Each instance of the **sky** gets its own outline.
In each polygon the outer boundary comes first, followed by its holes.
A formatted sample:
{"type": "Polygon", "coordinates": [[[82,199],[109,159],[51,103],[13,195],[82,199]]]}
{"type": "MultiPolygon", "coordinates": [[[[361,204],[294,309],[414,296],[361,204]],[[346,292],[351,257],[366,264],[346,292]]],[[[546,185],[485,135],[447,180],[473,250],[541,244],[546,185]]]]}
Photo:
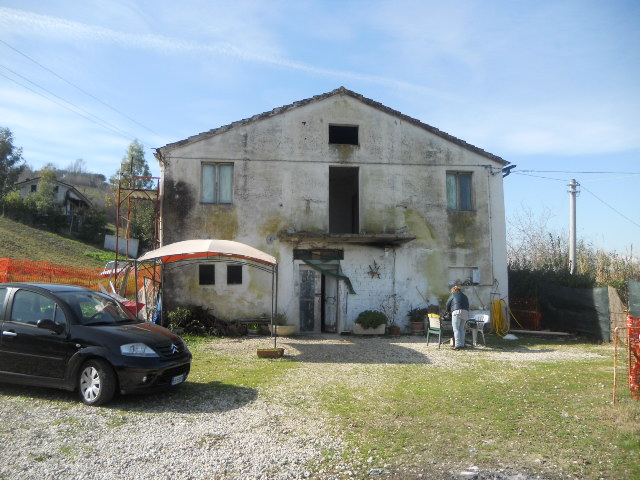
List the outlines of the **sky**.
{"type": "Polygon", "coordinates": [[[505,159],[516,166],[504,180],[507,225],[529,217],[545,223],[552,233],[569,233],[569,179],[580,183],[577,205],[577,237],[599,249],[638,256],[640,239],[640,2],[633,0],[440,1],[424,0],[233,0],[145,0],[0,0],[0,127],[9,128],[27,163],[36,169],[50,163],[64,169],[80,158],[88,171],[113,176],[133,139],[141,141],[153,175],[161,175],[153,153],[155,148],[343,86],[505,159]]]}

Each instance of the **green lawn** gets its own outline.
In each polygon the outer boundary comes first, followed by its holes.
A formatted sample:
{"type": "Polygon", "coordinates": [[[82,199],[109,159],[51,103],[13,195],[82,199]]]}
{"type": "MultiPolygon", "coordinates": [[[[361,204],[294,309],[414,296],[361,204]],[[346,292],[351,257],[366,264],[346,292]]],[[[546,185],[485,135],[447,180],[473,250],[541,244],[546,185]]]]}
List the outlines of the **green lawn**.
{"type": "MultiPolygon", "coordinates": [[[[477,466],[485,471],[496,471],[507,466],[518,472],[550,478],[609,479],[640,479],[640,402],[630,399],[625,376],[619,389],[619,403],[612,405],[613,355],[612,346],[524,339],[501,346],[505,342],[493,336],[494,347],[469,355],[448,350],[437,355],[457,355],[455,364],[441,367],[435,359],[433,365],[372,363],[343,365],[337,360],[325,364],[297,361],[295,356],[278,360],[261,360],[251,355],[235,355],[216,346],[218,340],[190,339],[194,360],[190,383],[251,388],[297,410],[302,417],[321,413],[333,430],[347,442],[343,460],[360,476],[366,473],[372,461],[409,476],[409,472],[427,471],[435,465],[477,466]],[[529,361],[528,357],[548,351],[558,353],[563,360],[529,361]],[[521,352],[526,361],[514,363],[501,358],[514,349],[521,352]]],[[[336,460],[327,458],[328,465],[336,460]]]]}

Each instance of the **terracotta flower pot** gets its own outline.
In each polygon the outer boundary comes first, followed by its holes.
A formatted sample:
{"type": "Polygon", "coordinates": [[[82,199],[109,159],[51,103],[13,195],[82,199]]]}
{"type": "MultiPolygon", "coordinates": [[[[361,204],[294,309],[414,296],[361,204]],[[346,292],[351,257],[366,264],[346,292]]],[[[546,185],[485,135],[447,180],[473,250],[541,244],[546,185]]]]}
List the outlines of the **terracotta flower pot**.
{"type": "Polygon", "coordinates": [[[410,324],[411,331],[413,335],[423,335],[424,333],[425,326],[423,321],[417,322],[413,322],[413,320],[410,324]]]}
{"type": "Polygon", "coordinates": [[[400,336],[401,330],[399,326],[393,325],[395,326],[389,326],[387,329],[388,334],[391,336],[400,336]]]}
{"type": "Polygon", "coordinates": [[[284,348],[266,348],[262,349],[257,349],[257,354],[259,358],[279,358],[283,356],[284,352],[284,348]]]}

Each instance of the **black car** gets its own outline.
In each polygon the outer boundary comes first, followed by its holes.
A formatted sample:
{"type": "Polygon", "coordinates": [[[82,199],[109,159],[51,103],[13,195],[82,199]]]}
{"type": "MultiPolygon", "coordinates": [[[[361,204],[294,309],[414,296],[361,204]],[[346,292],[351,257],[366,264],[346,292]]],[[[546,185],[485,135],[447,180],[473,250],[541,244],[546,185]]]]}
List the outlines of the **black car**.
{"type": "Polygon", "coordinates": [[[184,383],[190,371],[191,354],[182,339],[165,328],[139,320],[116,300],[108,295],[83,287],[55,284],[40,284],[0,283],[0,321],[2,334],[0,338],[0,381],[31,385],[54,387],[72,391],[77,389],[83,402],[89,405],[101,405],[110,400],[117,390],[123,394],[150,392],[184,383]]]}

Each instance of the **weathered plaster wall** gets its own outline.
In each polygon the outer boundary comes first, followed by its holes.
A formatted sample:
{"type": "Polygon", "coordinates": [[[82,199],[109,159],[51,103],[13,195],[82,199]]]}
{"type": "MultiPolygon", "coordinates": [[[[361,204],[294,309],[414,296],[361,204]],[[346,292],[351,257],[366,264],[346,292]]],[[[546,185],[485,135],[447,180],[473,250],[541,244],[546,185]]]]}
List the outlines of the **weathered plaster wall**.
{"type": "Polygon", "coordinates": [[[226,319],[249,318],[258,317],[263,314],[269,315],[271,311],[271,277],[270,273],[243,265],[243,281],[241,285],[226,285],[226,262],[215,262],[215,285],[199,285],[198,264],[174,264],[165,271],[165,303],[168,310],[180,305],[197,305],[209,308],[213,314],[220,318],[226,319]],[[166,294],[173,291],[172,295],[166,294]]]}
{"type": "MultiPolygon", "coordinates": [[[[401,229],[416,236],[415,240],[394,249],[349,245],[314,244],[306,246],[344,249],[343,271],[352,281],[357,294],[349,297],[340,329],[348,329],[359,312],[366,308],[379,308],[381,296],[395,292],[406,299],[402,308],[440,301],[447,296],[453,272],[469,272],[471,268],[480,270],[481,284],[466,288],[474,308],[489,308],[490,292],[496,292],[495,299],[506,295],[506,248],[502,183],[499,164],[486,157],[346,95],[338,95],[253,121],[209,136],[205,135],[163,151],[164,164],[162,240],[164,244],[191,238],[216,238],[237,240],[272,254],[279,260],[279,307],[297,321],[299,264],[292,256],[293,245],[279,239],[278,234],[283,231],[329,232],[329,165],[359,167],[360,233],[392,233],[401,229]],[[232,206],[200,203],[200,176],[201,162],[234,162],[234,198],[232,206]],[[470,212],[447,211],[445,174],[449,170],[472,172],[475,210],[470,212]],[[328,124],[359,125],[359,145],[328,145],[328,124]],[[379,267],[380,279],[369,273],[374,260],[379,267]]],[[[172,282],[176,296],[188,303],[215,301],[217,308],[231,316],[236,310],[248,313],[255,298],[264,300],[264,281],[259,289],[250,280],[251,288],[212,291],[197,285],[197,273],[175,273],[172,282]]]]}

